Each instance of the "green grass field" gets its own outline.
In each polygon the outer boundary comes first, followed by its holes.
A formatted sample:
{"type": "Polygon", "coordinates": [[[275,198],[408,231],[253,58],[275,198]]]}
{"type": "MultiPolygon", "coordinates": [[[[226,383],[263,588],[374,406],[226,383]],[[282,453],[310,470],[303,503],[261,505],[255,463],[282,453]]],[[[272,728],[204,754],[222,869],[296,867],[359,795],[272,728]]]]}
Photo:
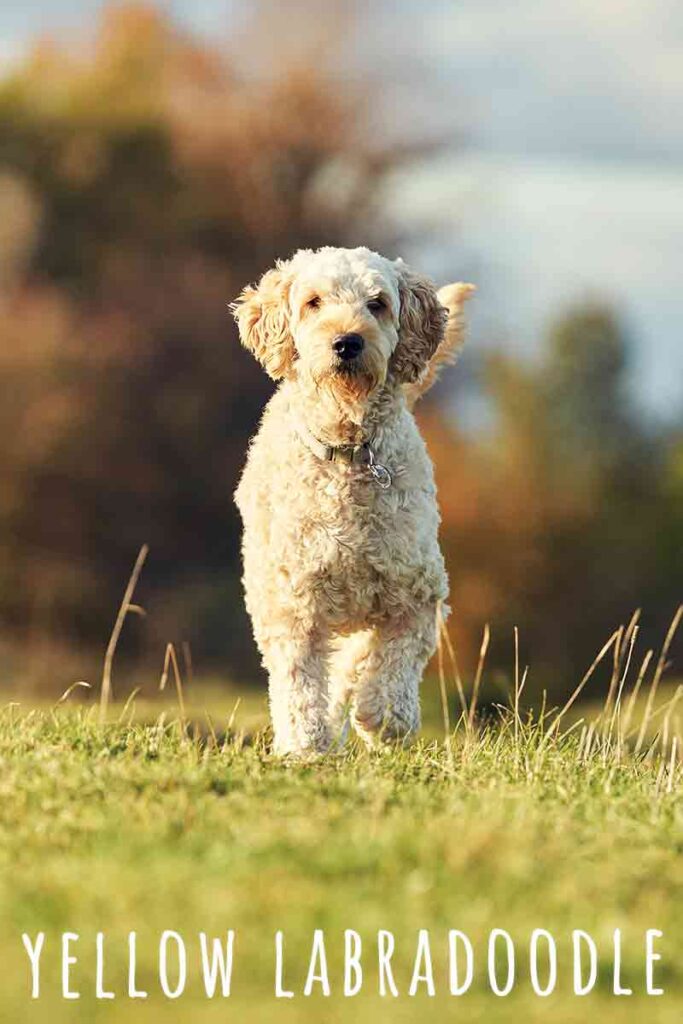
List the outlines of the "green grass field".
{"type": "Polygon", "coordinates": [[[31,711],[8,705],[0,716],[0,961],[2,968],[0,1019],[10,1021],[305,1021],[417,1021],[422,1019],[483,1021],[678,1021],[683,1007],[683,942],[680,780],[670,715],[655,741],[648,737],[637,757],[629,751],[618,714],[603,714],[596,728],[553,726],[553,714],[532,723],[508,713],[487,729],[459,727],[449,745],[434,739],[370,755],[352,746],[341,755],[308,765],[285,765],[268,755],[263,734],[224,740],[219,717],[199,735],[165,716],[145,724],[130,720],[132,707],[112,723],[99,726],[95,709],[70,709],[68,702],[54,710],[31,711]],[[228,929],[236,930],[231,996],[207,998],[201,976],[198,933],[223,937],[228,929]],[[534,928],[547,929],[558,942],[558,988],[545,999],[534,994],[529,981],[528,940],[534,928]],[[492,928],[506,929],[516,944],[516,983],[509,997],[493,996],[487,979],[486,942],[492,928]],[[187,947],[187,985],[181,998],[169,1001],[160,990],[157,949],[162,931],[179,931],[187,947]],[[571,929],[588,931],[599,949],[599,971],[594,991],[583,998],[572,994],[571,929]],[[466,932],[474,947],[474,979],[466,995],[448,994],[448,929],[466,932]],[[343,998],[343,930],[354,929],[362,936],[364,981],[360,995],[343,998]],[[314,929],[324,930],[332,995],[303,995],[314,929]],[[436,996],[408,994],[419,928],[429,929],[436,996]],[[380,928],[394,933],[396,948],[392,963],[399,997],[379,997],[376,938],[380,928]],[[31,973],[20,935],[44,932],[39,1000],[30,999],[31,973]],[[69,985],[82,994],[78,1002],[62,999],[60,941],[63,932],[78,933],[69,985]],[[654,982],[666,991],[659,997],[645,995],[645,931],[662,930],[654,982]],[[137,987],[149,992],[147,1000],[127,999],[127,940],[129,931],[137,932],[137,987]],[[295,998],[274,998],[274,934],[285,932],[284,982],[295,998]],[[622,982],[634,995],[612,996],[612,932],[622,928],[622,982]],[[116,999],[95,1000],[95,935],[104,932],[104,985],[116,999]]]}

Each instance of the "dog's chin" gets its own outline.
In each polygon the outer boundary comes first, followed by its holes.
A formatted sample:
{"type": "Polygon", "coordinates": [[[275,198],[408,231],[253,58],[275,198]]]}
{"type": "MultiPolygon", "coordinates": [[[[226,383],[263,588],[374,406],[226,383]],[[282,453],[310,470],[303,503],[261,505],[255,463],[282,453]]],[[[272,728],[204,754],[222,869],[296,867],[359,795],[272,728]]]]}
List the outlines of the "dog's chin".
{"type": "Polygon", "coordinates": [[[357,402],[367,400],[381,387],[385,380],[386,374],[379,369],[372,366],[366,361],[340,362],[332,365],[318,379],[317,384],[324,387],[341,400],[357,402]]]}

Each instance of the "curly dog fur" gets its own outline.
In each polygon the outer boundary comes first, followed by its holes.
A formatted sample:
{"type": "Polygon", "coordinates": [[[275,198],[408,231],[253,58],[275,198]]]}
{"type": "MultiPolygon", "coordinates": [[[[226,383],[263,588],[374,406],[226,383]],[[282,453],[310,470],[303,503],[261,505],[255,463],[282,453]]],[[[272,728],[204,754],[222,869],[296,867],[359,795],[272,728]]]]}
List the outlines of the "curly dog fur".
{"type": "Polygon", "coordinates": [[[277,754],[320,754],[345,735],[347,719],[368,744],[409,735],[419,728],[419,682],[435,646],[435,608],[447,596],[448,582],[437,538],[439,520],[432,466],[410,409],[459,348],[462,340],[462,307],[473,286],[451,285],[439,291],[399,260],[391,261],[367,249],[326,248],[300,252],[265,273],[257,287],[247,287],[233,306],[243,343],[279,383],[251,445],[235,498],[244,523],[243,553],[246,602],[269,681],[269,698],[277,754]],[[380,487],[368,463],[367,443],[376,462],[391,473],[391,486],[380,487]]]}

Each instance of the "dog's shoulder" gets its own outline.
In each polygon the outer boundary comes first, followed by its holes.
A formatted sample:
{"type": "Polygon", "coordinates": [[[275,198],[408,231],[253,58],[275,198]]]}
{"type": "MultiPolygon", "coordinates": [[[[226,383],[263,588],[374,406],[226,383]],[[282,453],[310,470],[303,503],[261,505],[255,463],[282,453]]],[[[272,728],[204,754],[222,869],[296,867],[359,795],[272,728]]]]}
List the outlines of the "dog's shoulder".
{"type": "Polygon", "coordinates": [[[288,413],[288,402],[283,388],[279,387],[272,396],[265,407],[258,427],[248,446],[246,461],[235,495],[235,500],[239,509],[243,511],[252,494],[262,490],[282,463],[292,429],[291,419],[288,413]]]}
{"type": "Polygon", "coordinates": [[[404,406],[397,411],[397,415],[392,419],[381,439],[381,453],[394,470],[395,484],[398,490],[405,491],[413,489],[426,490],[431,493],[435,491],[433,469],[426,445],[412,411],[404,406]]]}

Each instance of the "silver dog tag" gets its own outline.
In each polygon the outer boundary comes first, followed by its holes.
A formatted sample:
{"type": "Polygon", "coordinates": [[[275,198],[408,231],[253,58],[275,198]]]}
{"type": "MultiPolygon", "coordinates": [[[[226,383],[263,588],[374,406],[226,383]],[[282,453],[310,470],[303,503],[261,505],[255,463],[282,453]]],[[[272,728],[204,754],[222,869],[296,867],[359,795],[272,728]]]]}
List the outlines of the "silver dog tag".
{"type": "Polygon", "coordinates": [[[368,455],[369,459],[368,466],[370,472],[376,484],[382,489],[387,489],[391,487],[392,483],[392,478],[391,474],[387,468],[381,464],[377,463],[372,449],[368,446],[368,455]]]}

